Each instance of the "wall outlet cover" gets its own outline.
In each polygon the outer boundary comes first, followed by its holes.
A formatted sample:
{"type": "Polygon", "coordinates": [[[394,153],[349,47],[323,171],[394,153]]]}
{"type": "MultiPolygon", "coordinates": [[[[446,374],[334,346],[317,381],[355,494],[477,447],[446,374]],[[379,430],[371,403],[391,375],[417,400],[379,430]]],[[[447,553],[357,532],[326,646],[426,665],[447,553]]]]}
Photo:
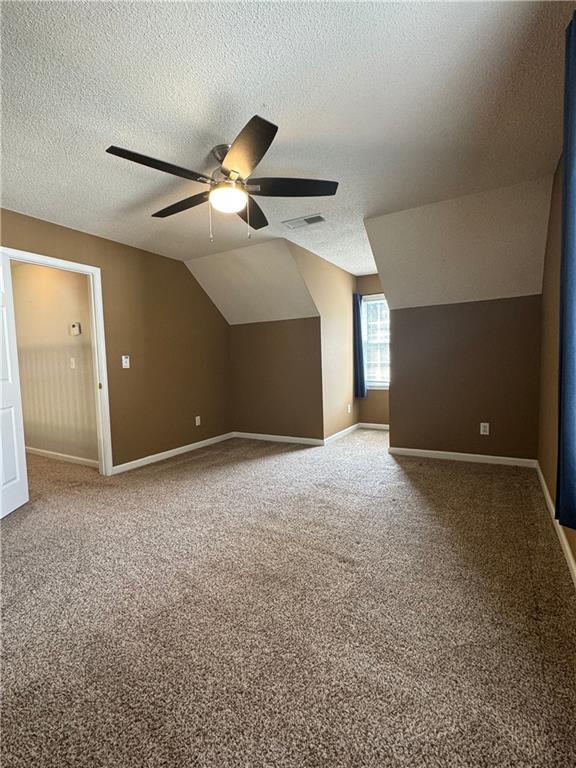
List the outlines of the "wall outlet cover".
{"type": "Polygon", "coordinates": [[[200,416],[196,416],[195,419],[195,424],[196,426],[200,426],[201,424],[201,418],[200,416]]]}
{"type": "Polygon", "coordinates": [[[480,422],[480,434],[483,435],[489,435],[490,433],[490,423],[486,422],[482,422],[481,424],[480,422]]]}

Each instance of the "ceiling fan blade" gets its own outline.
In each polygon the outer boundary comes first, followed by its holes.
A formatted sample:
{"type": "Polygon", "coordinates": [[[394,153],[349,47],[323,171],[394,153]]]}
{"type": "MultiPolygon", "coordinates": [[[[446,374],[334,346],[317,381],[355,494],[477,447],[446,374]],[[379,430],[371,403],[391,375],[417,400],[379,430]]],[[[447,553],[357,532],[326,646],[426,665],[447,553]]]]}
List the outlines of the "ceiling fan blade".
{"type": "Polygon", "coordinates": [[[257,230],[268,226],[268,222],[264,213],[256,201],[249,196],[247,207],[237,214],[248,224],[248,219],[251,228],[257,230]],[[248,212],[249,214],[249,219],[248,218],[248,212]]]}
{"type": "Polygon", "coordinates": [[[236,172],[242,180],[247,178],[265,155],[277,132],[279,127],[256,115],[245,125],[232,144],[222,163],[222,171],[227,175],[236,172]]]}
{"type": "Polygon", "coordinates": [[[164,218],[197,206],[208,201],[209,195],[209,191],[206,191],[182,200],[163,209],[151,215],[154,217],[164,218]]]}
{"type": "Polygon", "coordinates": [[[338,182],[312,179],[270,177],[257,179],[251,177],[248,181],[248,187],[251,194],[266,196],[293,197],[326,196],[335,194],[338,187],[338,182]],[[259,190],[252,188],[259,187],[259,190]]]}
{"type": "Polygon", "coordinates": [[[105,152],[158,170],[187,179],[204,183],[210,183],[212,180],[207,176],[188,169],[134,152],[129,150],[114,146],[109,146],[105,152]]]}

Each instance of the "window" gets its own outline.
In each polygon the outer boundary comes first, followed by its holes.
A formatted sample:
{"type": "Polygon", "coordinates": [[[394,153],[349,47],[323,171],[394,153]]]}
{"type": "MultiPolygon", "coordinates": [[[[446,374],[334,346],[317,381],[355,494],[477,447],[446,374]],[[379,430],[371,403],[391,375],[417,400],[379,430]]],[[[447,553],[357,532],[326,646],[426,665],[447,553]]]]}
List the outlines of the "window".
{"type": "Polygon", "coordinates": [[[390,381],[390,332],[389,309],[383,294],[363,296],[362,309],[362,331],[364,354],[365,378],[367,387],[374,389],[380,388],[388,389],[390,381]]]}

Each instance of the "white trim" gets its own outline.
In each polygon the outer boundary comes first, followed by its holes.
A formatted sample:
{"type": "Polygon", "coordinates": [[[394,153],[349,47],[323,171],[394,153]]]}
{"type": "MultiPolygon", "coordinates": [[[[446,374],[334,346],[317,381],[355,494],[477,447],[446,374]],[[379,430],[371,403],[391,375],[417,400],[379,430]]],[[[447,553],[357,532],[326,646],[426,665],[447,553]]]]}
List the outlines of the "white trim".
{"type": "Polygon", "coordinates": [[[276,442],[301,444],[318,446],[322,446],[325,444],[325,440],[321,438],[313,438],[267,434],[240,432],[232,432],[230,437],[276,442]]]}
{"type": "Polygon", "coordinates": [[[378,429],[387,430],[389,425],[371,424],[356,424],[324,439],[256,433],[238,432],[230,432],[200,441],[139,459],[119,465],[113,466],[111,474],[117,474],[144,466],[153,463],[165,460],[169,458],[233,438],[258,440],[270,442],[300,444],[315,446],[324,446],[360,428],[367,429],[378,429]]]}
{"type": "Polygon", "coordinates": [[[368,391],[373,390],[387,391],[391,388],[389,383],[376,383],[366,382],[366,386],[368,391]]]}
{"type": "Polygon", "coordinates": [[[111,475],[113,470],[112,459],[110,415],[104,324],[104,316],[101,277],[101,271],[99,267],[84,264],[1,246],[1,250],[12,260],[60,269],[88,275],[90,284],[91,298],[92,328],[94,342],[93,347],[93,352],[96,387],[95,397],[97,414],[97,433],[98,441],[99,469],[102,475],[111,475]]]}
{"type": "Polygon", "coordinates": [[[290,443],[320,446],[324,445],[324,439],[263,434],[257,433],[234,432],[224,433],[224,434],[148,456],[118,465],[113,466],[111,474],[118,474],[161,461],[233,438],[249,439],[273,442],[290,443]]]}
{"type": "Polygon", "coordinates": [[[436,459],[458,461],[527,467],[532,468],[536,468],[538,463],[536,459],[530,459],[477,454],[419,449],[391,447],[388,450],[390,454],[403,456],[409,456],[436,459]]]}
{"type": "Polygon", "coordinates": [[[387,301],[384,293],[380,292],[375,294],[366,294],[362,295],[362,301],[368,303],[374,302],[387,301]]]}
{"type": "Polygon", "coordinates": [[[227,440],[235,436],[235,433],[230,432],[193,443],[148,456],[118,465],[113,466],[111,474],[115,475],[121,473],[142,467],[152,463],[160,462],[173,457],[202,448],[227,440]]]}
{"type": "Polygon", "coordinates": [[[547,486],[538,460],[495,456],[416,449],[399,448],[391,447],[388,452],[393,455],[410,456],[438,459],[507,465],[527,467],[536,469],[547,508],[551,516],[553,525],[556,531],[572,579],[576,588],[576,558],[567,538],[564,528],[555,517],[555,508],[547,486]]]}
{"type": "Polygon", "coordinates": [[[537,463],[536,469],[547,508],[551,516],[553,525],[555,529],[567,563],[569,571],[576,588],[576,559],[568,540],[564,528],[555,517],[555,507],[551,497],[544,477],[539,463],[537,463]]]}
{"type": "Polygon", "coordinates": [[[324,445],[329,444],[347,435],[354,431],[358,428],[358,424],[354,424],[340,431],[324,438],[324,445]]]}
{"type": "Polygon", "coordinates": [[[389,424],[371,423],[357,423],[353,425],[329,436],[324,439],[324,444],[328,444],[345,436],[358,429],[389,430],[389,424]]]}
{"type": "Polygon", "coordinates": [[[99,461],[86,458],[65,454],[44,449],[39,449],[27,446],[26,447],[26,452],[31,454],[38,455],[61,461],[89,466],[98,469],[99,467],[99,461]]]}

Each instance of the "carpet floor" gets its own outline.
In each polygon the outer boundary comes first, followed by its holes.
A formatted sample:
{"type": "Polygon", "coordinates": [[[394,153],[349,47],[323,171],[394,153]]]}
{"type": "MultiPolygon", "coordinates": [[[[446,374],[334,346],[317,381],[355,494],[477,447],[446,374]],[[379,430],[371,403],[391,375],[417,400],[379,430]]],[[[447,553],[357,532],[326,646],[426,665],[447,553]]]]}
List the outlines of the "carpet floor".
{"type": "Polygon", "coordinates": [[[476,768],[573,768],[576,764],[576,594],[532,469],[390,457],[385,432],[358,431],[323,449],[236,439],[119,476],[104,478],[90,469],[30,456],[31,502],[2,521],[3,675],[2,768],[476,768]]]}

